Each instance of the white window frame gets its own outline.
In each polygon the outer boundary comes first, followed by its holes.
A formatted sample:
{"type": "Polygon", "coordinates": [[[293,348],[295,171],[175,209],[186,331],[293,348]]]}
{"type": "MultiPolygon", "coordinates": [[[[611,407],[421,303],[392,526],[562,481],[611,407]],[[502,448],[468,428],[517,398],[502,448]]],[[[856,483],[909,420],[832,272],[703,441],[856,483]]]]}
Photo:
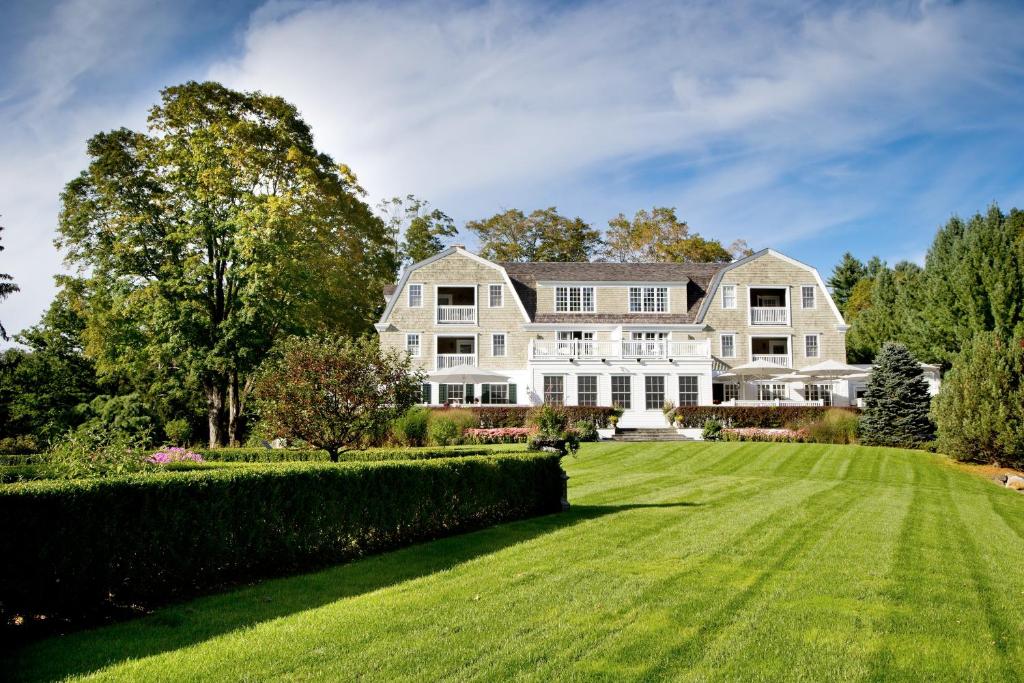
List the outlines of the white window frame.
{"type": "Polygon", "coordinates": [[[822,400],[825,407],[832,407],[834,404],[834,388],[832,384],[820,382],[811,382],[804,385],[804,398],[809,401],[816,400],[822,400]]]}
{"type": "Polygon", "coordinates": [[[626,374],[617,374],[611,376],[611,401],[613,406],[616,405],[615,379],[626,379],[627,389],[625,393],[627,404],[618,403],[619,407],[625,410],[632,410],[633,396],[632,396],[634,385],[632,381],[633,376],[626,374]]]}
{"type": "Polygon", "coordinates": [[[668,385],[665,375],[643,375],[644,398],[644,410],[660,410],[663,408],[665,401],[668,397],[668,385]],[[656,403],[653,407],[650,404],[650,394],[652,393],[649,387],[649,380],[660,380],[661,384],[661,388],[660,392],[654,392],[655,394],[660,393],[661,397],[661,401],[656,403]]]}
{"type": "Polygon", "coordinates": [[[788,389],[787,384],[771,381],[756,383],[757,400],[761,401],[776,400],[788,400],[788,389]],[[764,396],[763,389],[768,388],[768,397],[764,396]]]}
{"type": "Polygon", "coordinates": [[[821,347],[821,333],[804,334],[804,352],[805,358],[820,358],[822,350],[821,347]],[[808,342],[811,338],[815,340],[815,347],[816,353],[812,356],[808,351],[808,342]]]}
{"type": "Polygon", "coordinates": [[[723,383],[723,401],[735,400],[739,400],[739,384],[734,382],[723,383]],[[736,394],[730,396],[726,394],[736,394]]]}
{"type": "Polygon", "coordinates": [[[406,351],[412,357],[421,357],[422,353],[422,335],[419,333],[406,333],[406,351]],[[415,353],[410,352],[410,342],[412,337],[415,337],[415,353]]]}
{"type": "Polygon", "coordinates": [[[556,285],[554,288],[554,311],[557,313],[592,313],[596,311],[596,288],[593,286],[577,285],[556,285]],[[577,292],[577,299],[579,306],[575,311],[572,306],[573,298],[572,294],[575,289],[577,292]],[[589,297],[590,307],[584,306],[584,292],[589,291],[589,297]],[[560,291],[565,291],[564,297],[559,297],[560,291]],[[564,308],[559,308],[561,298],[564,308]]]}
{"type": "Polygon", "coordinates": [[[504,286],[501,284],[490,284],[488,288],[488,308],[504,308],[504,286]],[[497,293],[498,303],[494,305],[494,300],[495,290],[497,293]]]}
{"type": "Polygon", "coordinates": [[[670,309],[670,287],[657,285],[650,286],[633,285],[628,288],[627,297],[627,305],[629,313],[668,313],[670,309]],[[639,295],[634,299],[634,291],[639,295]],[[649,302],[651,307],[647,308],[649,302]],[[634,307],[634,303],[639,305],[634,307]]]}
{"type": "Polygon", "coordinates": [[[566,388],[565,375],[557,374],[546,374],[542,376],[541,390],[542,388],[542,399],[544,404],[558,407],[565,405],[565,394],[566,388]],[[547,389],[547,379],[557,379],[560,384],[559,403],[549,403],[548,399],[549,393],[547,389]]]}
{"type": "Polygon", "coordinates": [[[599,403],[599,395],[600,379],[598,375],[592,374],[582,374],[576,376],[576,404],[579,406],[597,406],[599,403]],[[588,394],[592,393],[593,397],[593,403],[582,404],[580,400],[580,397],[583,392],[580,391],[580,382],[584,379],[592,379],[594,383],[593,392],[587,392],[588,394]]]}
{"type": "Polygon", "coordinates": [[[446,403],[450,403],[457,400],[460,404],[464,404],[466,400],[466,385],[461,383],[442,382],[441,384],[445,384],[447,386],[446,393],[446,403]],[[456,392],[460,396],[452,398],[453,387],[457,388],[456,392]]]}
{"type": "Polygon", "coordinates": [[[407,306],[410,308],[423,308],[423,299],[424,287],[422,283],[409,283],[407,290],[407,306]],[[413,295],[414,287],[418,292],[419,304],[413,304],[413,295]]]}
{"type": "Polygon", "coordinates": [[[699,405],[700,397],[700,380],[698,375],[679,375],[677,379],[678,385],[678,406],[694,406],[699,405]],[[683,380],[693,380],[694,385],[692,392],[687,389],[687,402],[683,401],[683,380]],[[689,396],[692,396],[692,402],[690,402],[689,396]]]}
{"type": "Polygon", "coordinates": [[[800,293],[801,299],[801,309],[807,310],[816,309],[817,298],[816,291],[816,286],[812,285],[802,285],[800,293]],[[805,295],[809,289],[811,304],[810,306],[806,305],[806,300],[805,295]]]}
{"type": "Polygon", "coordinates": [[[737,309],[737,286],[733,284],[722,285],[721,308],[727,310],[732,310],[737,309]],[[727,291],[731,292],[732,305],[727,305],[727,291]]]}
{"type": "Polygon", "coordinates": [[[480,396],[482,404],[483,388],[484,384],[488,385],[489,401],[488,403],[482,405],[510,405],[510,400],[509,383],[505,382],[490,382],[481,384],[480,396]],[[504,395],[503,400],[497,401],[494,400],[495,388],[499,388],[504,391],[504,395]]]}
{"type": "Polygon", "coordinates": [[[724,332],[719,334],[719,344],[720,354],[722,358],[737,358],[737,351],[738,347],[737,340],[738,335],[734,332],[724,332]],[[732,342],[732,354],[726,354],[725,349],[725,338],[727,337],[731,338],[732,342]]]}
{"type": "Polygon", "coordinates": [[[508,333],[501,331],[503,332],[492,332],[490,336],[491,344],[491,353],[492,357],[507,357],[508,353],[508,333]],[[494,341],[496,336],[502,336],[502,353],[498,355],[495,351],[495,345],[494,341]]]}

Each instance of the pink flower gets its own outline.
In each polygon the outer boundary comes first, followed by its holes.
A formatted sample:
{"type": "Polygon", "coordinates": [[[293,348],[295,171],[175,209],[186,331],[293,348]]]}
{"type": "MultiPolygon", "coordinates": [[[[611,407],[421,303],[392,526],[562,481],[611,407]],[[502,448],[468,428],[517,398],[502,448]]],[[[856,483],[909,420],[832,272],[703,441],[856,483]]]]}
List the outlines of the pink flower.
{"type": "Polygon", "coordinates": [[[184,448],[178,447],[170,447],[153,454],[145,462],[159,465],[177,462],[193,462],[200,463],[205,461],[201,455],[184,448]]]}

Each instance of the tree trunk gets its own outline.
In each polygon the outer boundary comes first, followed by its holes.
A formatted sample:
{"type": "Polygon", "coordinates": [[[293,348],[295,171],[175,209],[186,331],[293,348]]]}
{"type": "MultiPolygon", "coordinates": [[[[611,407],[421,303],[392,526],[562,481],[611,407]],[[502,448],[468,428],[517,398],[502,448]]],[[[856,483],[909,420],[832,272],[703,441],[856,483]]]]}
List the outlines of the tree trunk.
{"type": "Polygon", "coordinates": [[[223,429],[225,392],[223,383],[217,379],[205,381],[204,386],[207,402],[207,407],[209,434],[209,448],[215,448],[223,445],[224,435],[223,429]]]}
{"type": "Polygon", "coordinates": [[[242,405],[237,371],[231,371],[228,386],[228,413],[227,436],[228,442],[230,446],[235,447],[239,446],[239,434],[242,405]]]}

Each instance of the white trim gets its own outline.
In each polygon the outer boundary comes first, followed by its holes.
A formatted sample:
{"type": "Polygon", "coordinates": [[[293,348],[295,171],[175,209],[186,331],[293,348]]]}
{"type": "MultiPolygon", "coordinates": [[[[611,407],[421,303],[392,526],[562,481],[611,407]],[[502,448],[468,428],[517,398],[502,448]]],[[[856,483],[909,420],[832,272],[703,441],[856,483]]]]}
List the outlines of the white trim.
{"type": "Polygon", "coordinates": [[[639,286],[657,286],[678,287],[686,286],[690,281],[688,278],[681,281],[662,281],[652,280],[630,281],[607,281],[603,280],[595,281],[580,280],[582,281],[564,280],[540,280],[536,282],[537,286],[551,287],[568,285],[573,286],[610,287],[639,286]]]}
{"type": "MultiPolygon", "coordinates": [[[[671,287],[660,283],[652,284],[639,284],[629,285],[626,289],[626,314],[638,314],[667,315],[672,313],[671,300],[671,287]],[[643,288],[664,289],[666,293],[665,298],[665,311],[636,311],[630,310],[630,297],[632,288],[641,288],[641,310],[644,302],[643,293],[643,288]]],[[[655,295],[655,306],[657,303],[657,292],[655,295]]],[[[595,302],[595,313],[596,311],[596,300],[595,302]]]]}
{"type": "MultiPolygon", "coordinates": [[[[453,254],[460,254],[479,263],[498,270],[502,275],[504,281],[516,302],[524,322],[529,323],[530,318],[506,270],[501,266],[464,249],[460,247],[452,246],[424,260],[409,266],[404,270],[400,279],[396,286],[396,293],[401,292],[414,271],[453,254]]],[[[399,297],[393,296],[387,305],[378,323],[387,323],[399,297]]]]}
{"type": "Polygon", "coordinates": [[[738,309],[738,301],[737,284],[723,284],[721,288],[722,290],[720,299],[721,301],[721,306],[722,310],[734,310],[738,309]],[[732,288],[733,292],[733,306],[726,306],[724,296],[726,287],[732,288]]]}
{"type": "Polygon", "coordinates": [[[727,358],[733,359],[738,357],[737,353],[738,349],[737,338],[739,333],[735,332],[724,331],[718,333],[719,351],[719,356],[724,359],[727,358]],[[733,341],[733,355],[725,355],[722,339],[727,336],[731,336],[733,341]]]}
{"type": "Polygon", "coordinates": [[[819,272],[811,266],[769,248],[761,250],[727,265],[716,273],[709,286],[696,318],[697,322],[702,322],[710,308],[711,302],[716,295],[723,278],[726,273],[740,266],[750,263],[759,258],[766,255],[774,256],[790,264],[804,269],[812,274],[821,294],[826,300],[838,323],[840,331],[845,330],[847,326],[834,301],[825,286],[819,272]]]}
{"type": "Polygon", "coordinates": [[[456,327],[461,326],[480,327],[479,285],[476,283],[454,282],[446,282],[444,283],[434,283],[434,324],[446,327],[456,327]],[[472,289],[474,296],[474,322],[470,323],[440,323],[438,319],[439,315],[439,288],[455,288],[472,289]]]}
{"type": "Polygon", "coordinates": [[[489,333],[490,337],[490,351],[491,357],[500,358],[507,358],[509,349],[509,336],[507,332],[503,331],[492,331],[489,333]],[[501,334],[504,338],[504,353],[499,356],[495,355],[494,350],[494,336],[501,334]]]}
{"type": "Polygon", "coordinates": [[[488,308],[504,308],[505,297],[504,294],[504,287],[503,283],[489,283],[487,286],[487,294],[488,308]],[[491,303],[491,287],[499,287],[500,300],[500,304],[496,306],[491,303]]]}
{"type": "MultiPolygon", "coordinates": [[[[573,315],[588,314],[596,314],[598,310],[597,293],[597,288],[591,285],[563,284],[555,286],[552,303],[553,302],[552,313],[557,313],[573,315]],[[563,288],[567,289],[576,288],[580,289],[580,310],[576,311],[568,310],[561,311],[557,309],[558,300],[557,293],[557,288],[563,288]],[[591,294],[592,310],[584,310],[582,293],[584,289],[592,289],[591,294]]],[[[567,291],[566,296],[566,301],[567,305],[571,298],[567,291]]]]}
{"type": "Polygon", "coordinates": [[[793,325],[792,314],[792,306],[791,285],[757,284],[747,284],[745,301],[748,312],[747,321],[747,326],[759,329],[767,327],[790,327],[793,325]],[[750,302],[752,289],[769,289],[782,290],[784,293],[784,305],[779,308],[787,308],[787,323],[783,325],[759,324],[755,326],[752,320],[754,307],[750,302]]]}
{"type": "Polygon", "coordinates": [[[787,355],[789,363],[788,368],[794,368],[793,359],[794,354],[793,347],[793,334],[772,334],[749,334],[748,346],[749,356],[749,362],[753,362],[753,340],[756,338],[766,338],[770,339],[785,338],[787,341],[787,355]]]}

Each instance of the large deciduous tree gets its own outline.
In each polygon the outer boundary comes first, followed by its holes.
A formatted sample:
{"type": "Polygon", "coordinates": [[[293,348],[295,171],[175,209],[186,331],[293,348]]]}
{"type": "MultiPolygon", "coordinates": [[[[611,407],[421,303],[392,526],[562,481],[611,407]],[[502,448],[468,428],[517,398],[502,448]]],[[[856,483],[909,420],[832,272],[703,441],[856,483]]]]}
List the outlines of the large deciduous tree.
{"type": "Polygon", "coordinates": [[[414,371],[408,354],[391,349],[382,349],[375,337],[364,337],[356,340],[340,337],[289,337],[280,344],[279,353],[264,369],[258,382],[256,394],[264,427],[275,436],[300,439],[327,451],[332,461],[337,461],[339,453],[347,448],[369,445],[387,434],[393,421],[418,402],[421,396],[422,373],[414,371]]]}
{"type": "Polygon", "coordinates": [[[737,239],[728,250],[717,240],[707,239],[691,231],[687,223],[678,219],[674,208],[664,207],[654,207],[651,211],[639,210],[631,220],[621,213],[610,221],[605,236],[605,257],[612,261],[627,262],[730,262],[734,255],[742,256],[751,253],[745,242],[737,239]]]}
{"type": "MultiPolygon", "coordinates": [[[[13,282],[13,278],[10,274],[0,273],[0,301],[4,300],[12,294],[20,291],[19,286],[13,282]]],[[[8,338],[7,332],[1,321],[0,323],[0,339],[7,340],[8,338]]],[[[5,249],[0,243],[0,253],[5,249]]],[[[2,233],[4,227],[0,225],[0,233],[2,233]]]]}
{"type": "Polygon", "coordinates": [[[467,222],[466,228],[476,234],[480,242],[480,255],[491,260],[515,262],[541,261],[582,262],[591,260],[601,252],[602,244],[600,232],[578,217],[570,218],[559,214],[555,206],[534,211],[528,215],[517,209],[510,209],[485,219],[467,222]]]}
{"type": "Polygon", "coordinates": [[[445,238],[452,237],[458,233],[453,220],[439,209],[431,209],[429,203],[408,194],[405,198],[396,197],[380,202],[378,208],[396,243],[400,242],[399,258],[405,263],[415,263],[426,259],[445,249],[445,238]]]}
{"type": "Polygon", "coordinates": [[[251,390],[255,371],[277,339],[287,334],[321,331],[360,333],[375,319],[380,285],[392,281],[396,268],[395,247],[386,228],[361,199],[362,192],[353,174],[314,147],[312,133],[293,106],[279,97],[232,91],[218,84],[191,82],[162,91],[162,101],[150,111],[147,133],[121,129],[99,134],[88,141],[89,167],[63,191],[58,243],[70,263],[80,267],[85,284],[85,347],[101,374],[144,372],[185,377],[179,385],[200,385],[205,398],[210,445],[237,441],[246,398],[251,390]]]}

